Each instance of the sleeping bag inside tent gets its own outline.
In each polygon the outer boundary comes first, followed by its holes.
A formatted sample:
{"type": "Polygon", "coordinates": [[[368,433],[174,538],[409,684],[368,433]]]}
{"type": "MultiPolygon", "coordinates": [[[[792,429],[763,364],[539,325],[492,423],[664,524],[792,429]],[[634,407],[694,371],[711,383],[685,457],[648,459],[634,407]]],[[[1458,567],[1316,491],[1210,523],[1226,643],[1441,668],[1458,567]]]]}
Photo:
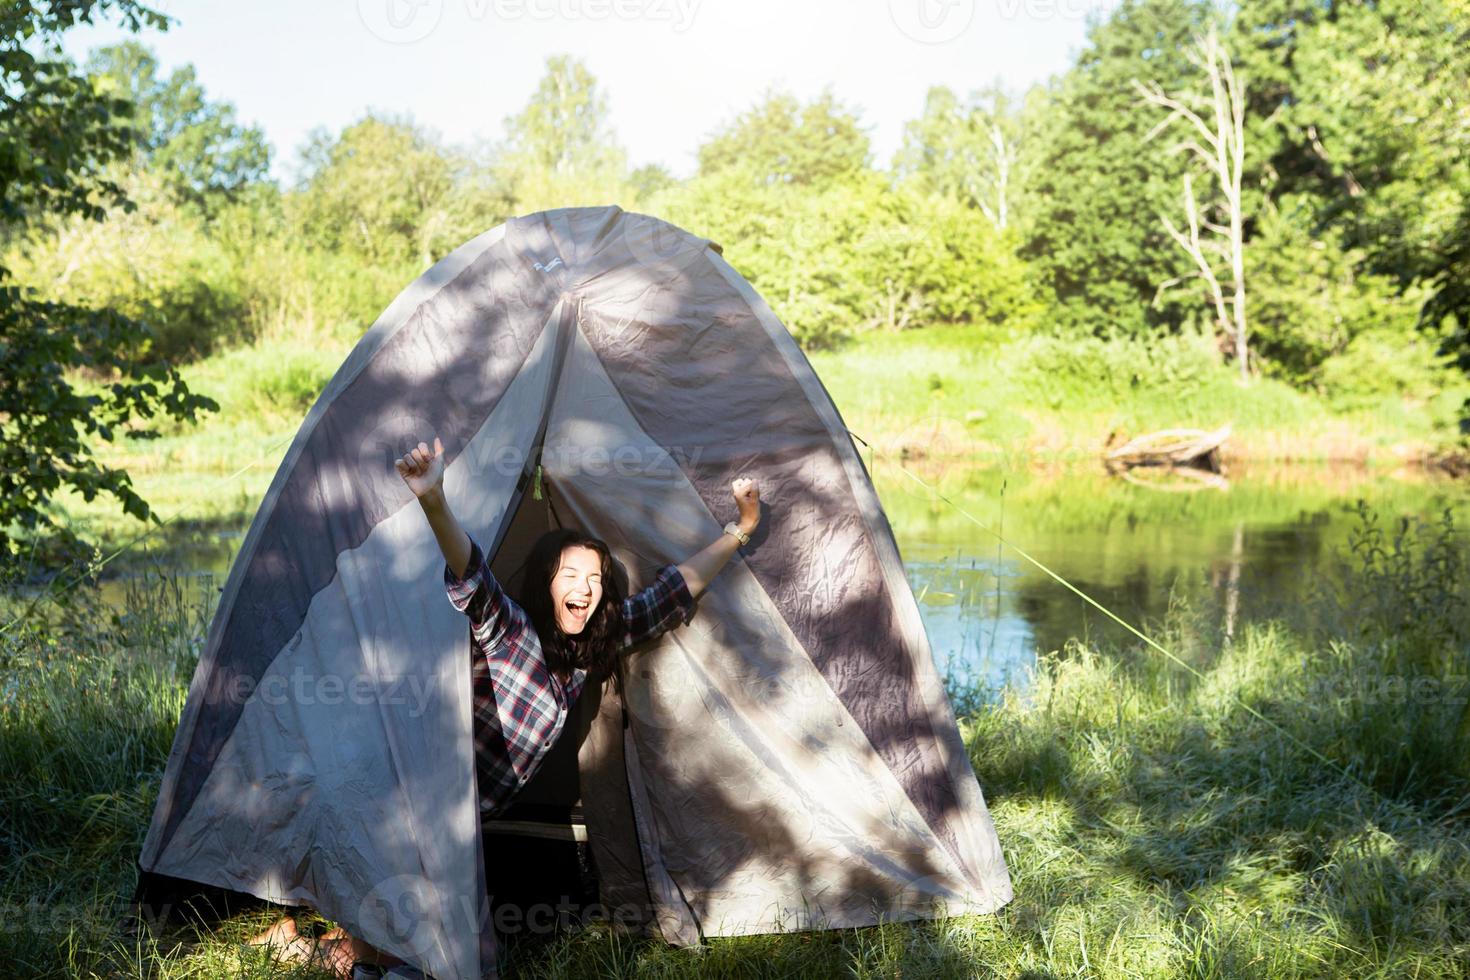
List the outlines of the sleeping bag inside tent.
{"type": "MultiPolygon", "coordinates": [[[[310,905],[357,936],[445,980],[494,974],[495,869],[526,840],[585,839],[607,920],[680,945],[718,936],[843,927],[997,909],[1013,896],[998,840],[942,686],[892,532],[862,461],[831,399],[783,324],[712,243],[654,218],[608,207],[556,209],[511,220],[463,245],[407,288],[356,345],[305,418],[253,520],[225,584],[188,695],[139,862],[144,879],[184,880],[288,905],[310,905]],[[632,593],[718,536],[733,510],[729,483],[743,473],[760,481],[762,525],[701,596],[690,619],[622,657],[620,683],[589,684],[550,760],[501,819],[480,827],[471,731],[469,623],[447,600],[440,547],[392,460],[437,434],[446,448],[445,496],[511,591],[530,544],[546,528],[571,525],[607,541],[632,593]]],[[[546,885],[564,892],[577,887],[575,864],[546,885]]]]}

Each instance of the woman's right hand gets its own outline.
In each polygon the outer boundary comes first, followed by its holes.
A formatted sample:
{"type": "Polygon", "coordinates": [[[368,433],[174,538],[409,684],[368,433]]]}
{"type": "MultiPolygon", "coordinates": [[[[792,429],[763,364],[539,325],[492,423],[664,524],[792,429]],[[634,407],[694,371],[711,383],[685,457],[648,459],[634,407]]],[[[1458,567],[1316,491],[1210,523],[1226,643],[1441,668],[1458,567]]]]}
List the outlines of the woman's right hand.
{"type": "Polygon", "coordinates": [[[435,436],[432,450],[424,441],[394,462],[396,470],[416,496],[421,498],[441,487],[444,471],[444,450],[439,437],[435,436]]]}

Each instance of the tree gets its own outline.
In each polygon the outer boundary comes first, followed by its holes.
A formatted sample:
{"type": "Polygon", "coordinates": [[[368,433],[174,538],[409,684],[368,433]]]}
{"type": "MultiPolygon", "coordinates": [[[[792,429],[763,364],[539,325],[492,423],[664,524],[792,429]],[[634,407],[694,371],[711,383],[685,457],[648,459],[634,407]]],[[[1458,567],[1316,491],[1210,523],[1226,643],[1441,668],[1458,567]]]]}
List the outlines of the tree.
{"type": "Polygon", "coordinates": [[[166,78],[159,77],[157,59],[144,45],[130,41],[95,50],[88,59],[87,70],[105,80],[113,91],[132,101],[131,125],[139,132],[138,151],[142,164],[157,171],[181,200],[188,200],[209,210],[222,200],[233,199],[246,185],[267,179],[271,150],[261,129],[238,124],[232,104],[208,99],[191,66],[179,67],[166,78]]]}
{"type": "MultiPolygon", "coordinates": [[[[1209,82],[1209,94],[1202,99],[1189,95],[1170,96],[1157,81],[1146,84],[1132,80],[1145,102],[1166,109],[1166,116],[1144,137],[1146,143],[1178,120],[1186,125],[1186,137],[1169,151],[1189,153],[1213,181],[1222,200],[1202,206],[1196,202],[1191,171],[1183,174],[1183,199],[1187,231],[1180,230],[1166,214],[1160,217],[1171,238],[1191,257],[1213,303],[1218,329],[1230,340],[1243,381],[1249,379],[1248,335],[1244,262],[1245,222],[1242,200],[1242,177],[1245,164],[1245,101],[1230,58],[1213,29],[1194,43],[1187,55],[1192,64],[1204,72],[1209,82]],[[1222,277],[1215,271],[1214,254],[1223,255],[1230,265],[1228,282],[1232,289],[1231,307],[1227,312],[1222,277]],[[1197,104],[1207,114],[1208,124],[1194,109],[1197,104]],[[1225,225],[1215,215],[1223,211],[1225,225]]],[[[1176,277],[1159,286],[1161,290],[1178,281],[1176,277]]]]}
{"type": "MultiPolygon", "coordinates": [[[[198,411],[219,407],[210,399],[191,393],[171,365],[139,357],[150,333],[147,325],[107,309],[45,300],[16,284],[7,268],[0,267],[0,552],[13,557],[21,547],[16,533],[54,532],[70,549],[81,545],[74,532],[57,524],[44,509],[58,491],[69,486],[91,501],[99,492],[113,493],[132,517],[159,522],[123,470],[99,464],[85,436],[103,439],[156,437],[158,431],[138,422],[160,413],[176,419],[194,419],[198,411]]],[[[0,5],[0,223],[9,237],[32,221],[72,213],[101,221],[109,208],[127,208],[126,193],[106,175],[106,165],[129,154],[137,134],[127,123],[131,104],[100,91],[61,54],[60,37],[70,27],[110,13],[132,32],[147,26],[166,29],[165,16],[132,0],[55,0],[0,5]]]]}
{"type": "Polygon", "coordinates": [[[928,91],[922,118],[906,123],[903,146],[894,158],[894,172],[901,179],[917,179],[926,191],[953,196],[968,206],[979,209],[997,230],[1010,228],[1016,199],[1022,183],[1021,166],[1022,115],[998,86],[976,92],[962,103],[950,88],[936,85],[928,91]]]}
{"type": "Polygon", "coordinates": [[[661,164],[651,163],[637,168],[630,174],[628,182],[633,191],[635,203],[640,203],[651,199],[662,190],[673,186],[678,182],[670,171],[661,164]]]}
{"type": "Polygon", "coordinates": [[[839,103],[828,89],[805,106],[790,93],[772,89],[767,91],[760,102],[717,130],[698,149],[698,173],[704,176],[726,170],[735,170],[762,184],[818,185],[870,169],[870,142],[856,112],[839,103]]]}
{"type": "Polygon", "coordinates": [[[1051,303],[1051,321],[1064,333],[1110,336],[1178,331],[1192,314],[1178,304],[1152,304],[1158,283],[1187,271],[1185,259],[1153,216],[1176,202],[1185,160],[1149,152],[1144,139],[1156,118],[1139,110],[1128,80],[1147,76],[1174,90],[1196,73],[1181,52],[1217,17],[1213,7],[1202,0],[1123,0],[1109,16],[1090,26],[1087,45],[1076,64],[1028,107],[1028,212],[1022,216],[1022,256],[1029,260],[1039,284],[1051,303]]]}
{"type": "Polygon", "coordinates": [[[1264,169],[1274,195],[1310,198],[1314,237],[1337,240],[1359,257],[1360,273],[1391,277],[1402,293],[1425,296],[1418,323],[1435,336],[1447,316],[1458,325],[1450,341],[1463,369],[1470,370],[1470,140],[1467,136],[1465,92],[1470,91],[1470,6],[1462,0],[1383,0],[1374,4],[1312,0],[1254,0],[1241,5],[1232,29],[1251,43],[1237,46],[1238,59],[1251,78],[1249,115],[1259,120],[1250,138],[1263,149],[1264,169]]]}
{"type": "Polygon", "coordinates": [[[294,203],[307,238],[326,250],[340,251],[376,265],[415,265],[425,267],[479,230],[490,226],[498,215],[476,214],[485,199],[465,192],[472,168],[469,159],[448,150],[410,120],[369,114],[334,137],[320,130],[314,132],[304,153],[305,173],[294,203]]]}
{"type": "Polygon", "coordinates": [[[607,98],[582,60],[562,55],[548,58],[546,72],[523,111],[505,120],[506,138],[498,156],[496,173],[521,212],[551,207],[606,204],[632,194],[627,181],[627,153],[617,144],[610,126],[607,98]]]}

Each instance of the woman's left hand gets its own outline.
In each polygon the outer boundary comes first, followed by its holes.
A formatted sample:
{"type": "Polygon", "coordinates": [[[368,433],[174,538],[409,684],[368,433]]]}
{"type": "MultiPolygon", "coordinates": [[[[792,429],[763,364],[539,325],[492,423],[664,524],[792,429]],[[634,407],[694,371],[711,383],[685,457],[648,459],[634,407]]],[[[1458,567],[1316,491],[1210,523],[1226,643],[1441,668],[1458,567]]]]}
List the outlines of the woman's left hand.
{"type": "Polygon", "coordinates": [[[753,478],[742,477],[733,481],[731,487],[733,496],[739,510],[739,525],[746,534],[752,533],[760,521],[760,506],[759,487],[753,478]]]}

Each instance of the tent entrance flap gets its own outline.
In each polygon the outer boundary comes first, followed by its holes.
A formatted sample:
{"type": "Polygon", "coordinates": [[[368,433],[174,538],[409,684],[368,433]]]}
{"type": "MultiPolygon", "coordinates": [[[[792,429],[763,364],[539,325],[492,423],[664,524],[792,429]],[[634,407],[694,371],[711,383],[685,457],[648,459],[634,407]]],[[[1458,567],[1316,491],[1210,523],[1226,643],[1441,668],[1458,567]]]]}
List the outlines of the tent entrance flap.
{"type": "MultiPolygon", "coordinates": [[[[644,861],[633,816],[623,745],[627,714],[611,679],[591,677],[558,739],[537,772],[503,813],[482,823],[482,846],[486,859],[486,891],[492,907],[514,903],[528,908],[546,899],[583,905],[582,915],[591,914],[588,904],[596,902],[601,916],[641,934],[654,922],[644,876],[644,861]],[[577,842],[585,842],[586,867],[578,861],[577,842]],[[534,867],[527,867],[522,857],[535,854],[534,867]],[[528,879],[535,879],[534,890],[522,886],[528,879]]],[[[555,483],[543,475],[541,500],[525,492],[505,528],[499,550],[488,558],[492,572],[514,598],[521,599],[529,551],[541,535],[564,526],[560,516],[568,512],[555,483]]],[[[622,595],[629,591],[627,570],[614,558],[614,578],[622,595]]]]}

